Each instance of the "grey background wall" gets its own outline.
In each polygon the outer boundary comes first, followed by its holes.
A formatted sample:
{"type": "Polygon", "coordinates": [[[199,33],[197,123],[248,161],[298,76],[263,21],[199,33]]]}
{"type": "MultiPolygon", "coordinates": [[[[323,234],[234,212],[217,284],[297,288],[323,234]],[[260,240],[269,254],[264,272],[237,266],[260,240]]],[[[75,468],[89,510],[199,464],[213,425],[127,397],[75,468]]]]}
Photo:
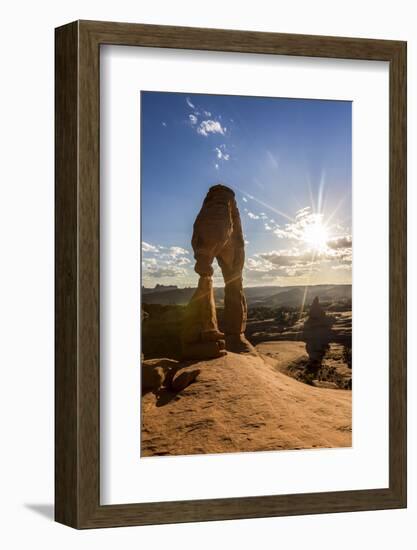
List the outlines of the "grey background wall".
{"type": "Polygon", "coordinates": [[[406,549],[415,548],[417,537],[417,375],[417,292],[417,193],[416,188],[417,112],[417,21],[414,2],[401,0],[395,2],[302,0],[287,2],[259,0],[248,3],[216,0],[195,2],[154,0],[140,3],[126,0],[78,0],[54,2],[9,1],[1,5],[0,126],[1,163],[0,238],[1,245],[0,330],[1,381],[0,386],[0,503],[2,523],[0,542],[7,549],[30,546],[48,548],[136,548],[141,544],[146,548],[254,548],[282,547],[289,548],[350,549],[367,545],[381,549],[396,547],[406,549]],[[409,338],[409,510],[214,523],[76,532],[52,522],[53,479],[53,157],[54,27],[78,18],[255,30],[398,39],[407,40],[409,45],[409,338]]]}

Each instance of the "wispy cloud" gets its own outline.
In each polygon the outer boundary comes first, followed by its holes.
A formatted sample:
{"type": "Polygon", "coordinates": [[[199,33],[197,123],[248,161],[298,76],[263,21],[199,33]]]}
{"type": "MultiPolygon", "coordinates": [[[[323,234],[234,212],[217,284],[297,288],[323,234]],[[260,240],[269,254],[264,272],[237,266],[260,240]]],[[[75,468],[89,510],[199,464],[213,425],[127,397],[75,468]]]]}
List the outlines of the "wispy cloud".
{"type": "Polygon", "coordinates": [[[278,169],[279,167],[279,159],[269,150],[266,151],[266,152],[268,160],[274,169],[278,169]]]}
{"type": "Polygon", "coordinates": [[[197,116],[196,116],[193,114],[189,114],[189,118],[190,122],[192,125],[196,125],[198,121],[197,116]]]}
{"type": "Polygon", "coordinates": [[[186,97],[186,102],[188,106],[192,109],[195,109],[195,105],[192,103],[190,98],[188,97],[186,97]]]}
{"type": "Polygon", "coordinates": [[[256,220],[260,219],[260,217],[252,212],[248,211],[247,213],[248,217],[254,220],[256,220]]]}
{"type": "Polygon", "coordinates": [[[225,144],[223,144],[218,147],[215,147],[215,152],[218,159],[228,161],[230,157],[230,153],[226,153],[226,148],[225,144]]]}

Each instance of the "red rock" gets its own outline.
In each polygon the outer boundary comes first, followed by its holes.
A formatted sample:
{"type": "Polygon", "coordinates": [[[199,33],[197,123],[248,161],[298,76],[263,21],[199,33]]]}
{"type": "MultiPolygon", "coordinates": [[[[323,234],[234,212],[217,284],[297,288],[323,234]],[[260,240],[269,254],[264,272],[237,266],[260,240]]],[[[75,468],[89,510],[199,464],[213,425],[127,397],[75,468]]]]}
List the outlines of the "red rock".
{"type": "Polygon", "coordinates": [[[200,276],[198,287],[186,309],[182,330],[183,358],[202,359],[215,358],[224,354],[224,336],[218,328],[214,299],[212,278],[213,272],[212,265],[215,257],[221,269],[225,283],[224,314],[226,349],[240,353],[253,351],[254,349],[244,336],[247,316],[247,306],[243,289],[242,274],[245,256],[244,251],[244,241],[240,217],[233,190],[223,185],[216,185],[210,188],[194,224],[192,242],[196,262],[195,270],[200,276]]]}
{"type": "Polygon", "coordinates": [[[200,370],[191,368],[180,369],[180,370],[176,372],[171,381],[171,389],[175,392],[179,392],[183,390],[196,380],[197,376],[200,374],[200,370]]]}

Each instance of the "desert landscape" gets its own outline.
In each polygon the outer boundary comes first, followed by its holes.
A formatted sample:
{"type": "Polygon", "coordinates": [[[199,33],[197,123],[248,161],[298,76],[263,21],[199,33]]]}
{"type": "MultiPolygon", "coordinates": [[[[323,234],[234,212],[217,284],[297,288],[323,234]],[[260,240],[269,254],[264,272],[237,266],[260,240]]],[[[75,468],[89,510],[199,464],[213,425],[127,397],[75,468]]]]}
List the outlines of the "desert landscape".
{"type": "Polygon", "coordinates": [[[198,287],[178,289],[173,285],[142,289],[142,407],[141,456],[153,456],[349,447],[352,443],[351,285],[322,285],[278,287],[274,286],[243,288],[244,243],[233,192],[224,185],[211,187],[194,226],[193,245],[197,272],[200,277],[198,287]],[[211,265],[215,258],[219,260],[225,281],[225,288],[213,288],[211,265]]]}

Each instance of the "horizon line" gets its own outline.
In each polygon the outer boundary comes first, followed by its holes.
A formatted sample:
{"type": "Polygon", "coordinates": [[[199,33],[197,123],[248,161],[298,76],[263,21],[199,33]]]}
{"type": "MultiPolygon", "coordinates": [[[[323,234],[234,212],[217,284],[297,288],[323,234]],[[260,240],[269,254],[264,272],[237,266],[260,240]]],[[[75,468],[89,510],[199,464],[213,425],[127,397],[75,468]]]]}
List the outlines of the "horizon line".
{"type": "MultiPolygon", "coordinates": [[[[289,287],[306,287],[329,286],[344,286],[348,285],[352,286],[352,282],[346,283],[329,283],[325,283],[307,284],[298,284],[280,285],[276,284],[254,285],[243,285],[243,288],[272,287],[286,288],[289,287]]],[[[188,286],[179,286],[175,284],[164,284],[156,283],[154,287],[148,287],[142,284],[140,288],[145,288],[151,290],[155,289],[157,284],[164,288],[174,287],[178,290],[192,288],[197,288],[197,286],[190,285],[188,286]]],[[[224,288],[224,285],[217,286],[213,285],[213,288],[224,288]]]]}

